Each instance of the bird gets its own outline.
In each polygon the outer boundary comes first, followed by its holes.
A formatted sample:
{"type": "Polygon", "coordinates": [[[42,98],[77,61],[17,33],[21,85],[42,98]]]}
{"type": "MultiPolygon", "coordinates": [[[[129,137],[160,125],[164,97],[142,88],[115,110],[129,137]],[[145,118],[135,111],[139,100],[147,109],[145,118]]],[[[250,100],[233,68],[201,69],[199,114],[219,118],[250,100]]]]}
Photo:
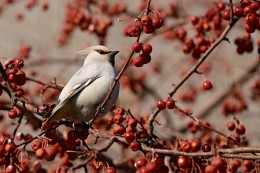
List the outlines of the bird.
{"type": "MultiPolygon", "coordinates": [[[[117,75],[115,68],[115,56],[120,51],[111,51],[106,47],[102,45],[97,45],[95,46],[88,47],[76,53],[77,56],[85,58],[83,65],[71,78],[62,90],[60,94],[56,105],[52,111],[48,116],[44,122],[42,129],[43,130],[51,123],[63,119],[68,119],[74,121],[87,122],[93,119],[98,107],[104,100],[106,98],[117,75]]],[[[98,117],[104,116],[111,108],[115,103],[118,97],[119,93],[120,85],[118,81],[114,88],[110,97],[106,103],[103,109],[99,113],[98,117]]]]}

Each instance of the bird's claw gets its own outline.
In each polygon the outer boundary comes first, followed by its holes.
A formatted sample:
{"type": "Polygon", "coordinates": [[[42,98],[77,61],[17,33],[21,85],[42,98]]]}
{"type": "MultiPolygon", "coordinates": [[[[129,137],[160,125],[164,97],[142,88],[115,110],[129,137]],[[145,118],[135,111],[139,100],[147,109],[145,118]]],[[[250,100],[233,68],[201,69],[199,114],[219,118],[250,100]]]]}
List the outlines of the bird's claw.
{"type": "Polygon", "coordinates": [[[105,108],[103,107],[99,107],[101,106],[97,107],[97,111],[101,113],[104,113],[105,108]]]}

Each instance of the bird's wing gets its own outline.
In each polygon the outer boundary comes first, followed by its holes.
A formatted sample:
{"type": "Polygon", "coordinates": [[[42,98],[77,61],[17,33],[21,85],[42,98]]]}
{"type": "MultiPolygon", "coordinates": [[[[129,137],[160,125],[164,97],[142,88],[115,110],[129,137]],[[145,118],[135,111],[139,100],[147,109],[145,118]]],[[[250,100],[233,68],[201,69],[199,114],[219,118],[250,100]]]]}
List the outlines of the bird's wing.
{"type": "Polygon", "coordinates": [[[88,86],[97,79],[101,77],[100,73],[98,73],[98,69],[97,71],[95,64],[94,66],[89,66],[83,67],[75,73],[67,84],[63,89],[59,97],[59,99],[56,105],[48,119],[49,119],[53,118],[51,117],[56,115],[54,114],[59,110],[74,96],[88,86]]]}

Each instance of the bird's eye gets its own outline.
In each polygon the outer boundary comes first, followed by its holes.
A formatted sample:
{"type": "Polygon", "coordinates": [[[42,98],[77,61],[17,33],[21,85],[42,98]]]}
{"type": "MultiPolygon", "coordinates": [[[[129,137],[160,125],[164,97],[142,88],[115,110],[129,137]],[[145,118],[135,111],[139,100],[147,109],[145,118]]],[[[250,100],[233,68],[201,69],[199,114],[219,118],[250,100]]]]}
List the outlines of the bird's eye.
{"type": "Polygon", "coordinates": [[[99,49],[95,51],[99,52],[98,53],[103,55],[104,54],[108,54],[109,52],[104,51],[100,49],[99,49]]]}

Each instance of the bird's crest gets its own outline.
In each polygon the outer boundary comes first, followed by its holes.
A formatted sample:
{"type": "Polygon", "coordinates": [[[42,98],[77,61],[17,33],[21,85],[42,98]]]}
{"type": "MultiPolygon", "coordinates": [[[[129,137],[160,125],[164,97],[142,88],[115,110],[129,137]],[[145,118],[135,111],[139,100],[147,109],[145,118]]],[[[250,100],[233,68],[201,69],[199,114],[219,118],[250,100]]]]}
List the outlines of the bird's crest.
{"type": "Polygon", "coordinates": [[[91,51],[98,50],[108,51],[110,50],[106,47],[102,45],[96,45],[94,46],[88,47],[82,50],[76,52],[75,55],[79,57],[86,58],[91,51]]]}

